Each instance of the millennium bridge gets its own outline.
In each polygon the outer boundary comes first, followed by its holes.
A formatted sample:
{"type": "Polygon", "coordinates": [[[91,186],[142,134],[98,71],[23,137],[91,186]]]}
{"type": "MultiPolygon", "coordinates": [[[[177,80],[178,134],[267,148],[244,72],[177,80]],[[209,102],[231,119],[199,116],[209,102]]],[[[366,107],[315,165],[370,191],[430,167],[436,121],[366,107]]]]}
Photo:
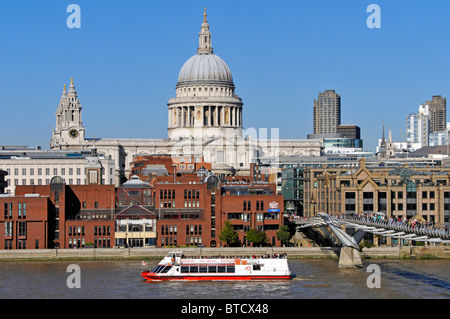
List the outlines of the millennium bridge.
{"type": "Polygon", "coordinates": [[[359,245],[366,233],[406,240],[426,242],[437,244],[450,244],[450,230],[447,226],[428,223],[398,221],[392,218],[388,219],[374,217],[370,216],[348,215],[329,216],[327,213],[319,213],[314,217],[296,221],[297,230],[309,227],[321,227],[328,226],[342,245],[339,261],[339,267],[345,268],[352,267],[362,267],[362,263],[359,245]],[[342,226],[352,227],[357,231],[351,235],[342,229],[342,226]]]}

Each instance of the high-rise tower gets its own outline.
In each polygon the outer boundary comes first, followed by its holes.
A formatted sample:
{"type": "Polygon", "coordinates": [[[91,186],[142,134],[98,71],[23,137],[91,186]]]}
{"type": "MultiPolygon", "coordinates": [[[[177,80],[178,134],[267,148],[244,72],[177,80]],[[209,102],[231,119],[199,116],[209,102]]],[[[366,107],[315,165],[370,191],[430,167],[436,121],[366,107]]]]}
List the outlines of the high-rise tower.
{"type": "Polygon", "coordinates": [[[333,90],[327,90],[324,92],[319,94],[317,101],[314,100],[313,122],[314,130],[314,134],[335,134],[337,128],[341,123],[341,102],[340,95],[333,90]]]}
{"type": "Polygon", "coordinates": [[[429,106],[430,118],[430,133],[438,132],[442,132],[446,131],[446,98],[441,96],[433,96],[431,101],[426,101],[425,104],[429,106]]]}

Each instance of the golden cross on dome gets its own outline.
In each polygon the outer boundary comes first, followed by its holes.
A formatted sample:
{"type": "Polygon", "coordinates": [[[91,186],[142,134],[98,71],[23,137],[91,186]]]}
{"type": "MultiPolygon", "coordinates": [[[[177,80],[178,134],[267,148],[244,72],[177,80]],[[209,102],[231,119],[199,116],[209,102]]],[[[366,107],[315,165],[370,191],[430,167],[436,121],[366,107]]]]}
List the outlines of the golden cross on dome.
{"type": "Polygon", "coordinates": [[[66,91],[66,84],[64,84],[64,89],[62,90],[66,91]]]}
{"type": "Polygon", "coordinates": [[[203,22],[206,23],[207,21],[206,6],[204,9],[204,14],[203,15],[204,17],[203,22]]]}
{"type": "Polygon", "coordinates": [[[71,77],[71,85],[73,85],[73,77],[71,77]]]}

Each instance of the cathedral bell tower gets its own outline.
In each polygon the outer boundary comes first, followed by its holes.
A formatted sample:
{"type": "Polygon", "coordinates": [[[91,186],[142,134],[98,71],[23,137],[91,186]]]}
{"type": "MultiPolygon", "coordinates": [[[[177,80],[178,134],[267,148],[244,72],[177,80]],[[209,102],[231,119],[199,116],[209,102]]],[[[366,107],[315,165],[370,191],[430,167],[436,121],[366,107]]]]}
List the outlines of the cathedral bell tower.
{"type": "Polygon", "coordinates": [[[77,97],[77,93],[73,81],[72,77],[68,92],[66,90],[66,86],[64,83],[64,87],[60,101],[56,111],[56,125],[54,130],[53,128],[52,137],[50,143],[50,148],[65,149],[79,149],[80,145],[84,144],[85,136],[85,129],[81,120],[81,113],[82,107],[80,102],[77,97]]]}

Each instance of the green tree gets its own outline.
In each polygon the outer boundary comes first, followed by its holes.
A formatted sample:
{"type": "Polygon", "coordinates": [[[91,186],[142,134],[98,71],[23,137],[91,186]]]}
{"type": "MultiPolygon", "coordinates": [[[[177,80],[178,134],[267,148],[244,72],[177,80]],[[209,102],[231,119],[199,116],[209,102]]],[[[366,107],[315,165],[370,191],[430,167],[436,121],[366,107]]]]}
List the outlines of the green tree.
{"type": "Polygon", "coordinates": [[[278,231],[277,231],[276,235],[277,239],[281,241],[282,243],[286,243],[291,239],[292,235],[290,234],[288,226],[284,225],[283,226],[282,225],[278,231]]]}
{"type": "Polygon", "coordinates": [[[246,234],[247,241],[248,241],[254,245],[252,246],[257,246],[263,244],[265,244],[267,241],[267,237],[264,231],[257,230],[253,229],[250,229],[246,234]]]}
{"type": "Polygon", "coordinates": [[[226,242],[228,247],[229,246],[236,245],[239,241],[239,236],[237,232],[235,231],[232,225],[229,221],[225,221],[225,225],[222,229],[219,235],[219,239],[222,241],[226,242]]]}

